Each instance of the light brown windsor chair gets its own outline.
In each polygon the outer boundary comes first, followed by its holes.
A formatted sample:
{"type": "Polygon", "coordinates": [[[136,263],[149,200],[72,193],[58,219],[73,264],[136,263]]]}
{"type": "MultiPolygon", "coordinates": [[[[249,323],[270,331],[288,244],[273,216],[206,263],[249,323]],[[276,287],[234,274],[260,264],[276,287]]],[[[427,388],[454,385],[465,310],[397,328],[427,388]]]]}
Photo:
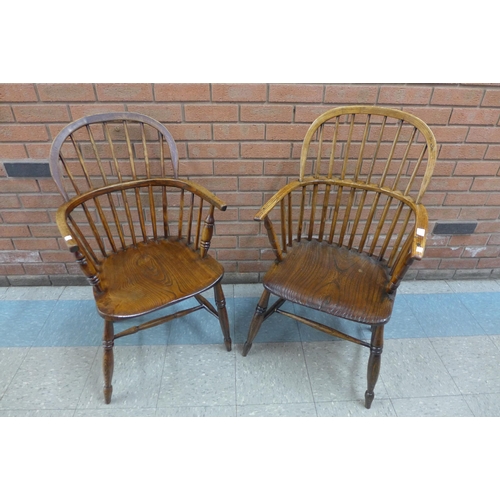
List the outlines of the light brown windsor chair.
{"type": "Polygon", "coordinates": [[[50,155],[51,174],[66,202],[57,211],[57,224],[64,239],[92,285],[98,312],[105,320],[103,343],[104,399],[109,404],[112,395],[113,355],[114,340],[183,316],[203,308],[218,318],[227,350],[231,350],[230,330],[221,282],[224,272],[223,266],[208,254],[214,226],[214,209],[225,210],[227,206],[208,190],[190,181],[178,179],[178,155],[176,145],[170,133],[163,125],[149,117],[135,113],[124,112],[95,115],[82,118],[66,126],[54,140],[50,155]],[[141,324],[114,334],[114,322],[143,315],[192,297],[198,301],[197,305],[141,324]],[[216,308],[201,293],[214,288],[216,308]]]}
{"type": "Polygon", "coordinates": [[[326,111],[312,123],[304,138],[300,160],[300,177],[277,192],[255,216],[255,221],[263,221],[276,259],[263,280],[264,290],[256,308],[242,355],[247,355],[263,321],[276,312],[295,319],[328,334],[370,348],[365,406],[370,409],[380,368],[384,326],[390,319],[398,286],[412,262],[423,257],[428,222],[427,213],[421,201],[432,175],[436,159],[436,143],[433,133],[423,121],[403,111],[372,106],[347,106],[326,111]],[[372,334],[369,343],[280,308],[287,301],[348,320],[370,325],[372,334]],[[271,293],[279,298],[268,308],[271,293]]]}

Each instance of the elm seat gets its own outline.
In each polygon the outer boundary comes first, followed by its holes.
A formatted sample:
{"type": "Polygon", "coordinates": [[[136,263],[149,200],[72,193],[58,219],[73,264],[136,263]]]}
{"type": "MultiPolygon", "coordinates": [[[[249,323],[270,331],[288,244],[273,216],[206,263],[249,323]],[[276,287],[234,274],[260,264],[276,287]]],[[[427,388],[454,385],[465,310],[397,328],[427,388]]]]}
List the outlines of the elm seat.
{"type": "Polygon", "coordinates": [[[156,120],[141,114],[124,112],[87,116],[66,126],[54,140],[50,155],[51,173],[65,202],[57,212],[56,221],[62,236],[94,289],[94,296],[99,314],[104,318],[103,353],[104,396],[106,404],[111,401],[114,364],[114,340],[203,309],[218,318],[227,351],[231,350],[229,323],[221,282],[224,272],[223,266],[208,254],[215,225],[215,209],[225,211],[226,205],[212,193],[196,183],[178,178],[178,155],[176,145],[169,131],[156,120]],[[194,297],[199,304],[124,330],[114,334],[114,322],[143,315],[185,300],[194,297]],[[216,307],[201,294],[212,287],[214,291],[216,307]]]}
{"type": "Polygon", "coordinates": [[[385,266],[372,257],[352,252],[343,247],[337,247],[315,240],[294,242],[293,248],[282,262],[274,264],[266,274],[262,284],[268,291],[291,302],[295,303],[342,318],[366,324],[383,324],[389,321],[394,301],[394,295],[387,292],[390,277],[385,266]]]}
{"type": "Polygon", "coordinates": [[[436,142],[432,132],[421,119],[400,110],[371,106],[347,106],[326,111],[312,123],[305,136],[301,150],[299,178],[291,181],[271,197],[254,217],[256,221],[263,222],[276,260],[263,279],[264,290],[257,305],[242,353],[247,355],[263,321],[276,312],[294,319],[328,334],[370,348],[364,406],[370,409],[379,372],[383,343],[384,325],[389,321],[398,287],[411,264],[423,257],[428,225],[427,212],[421,201],[431,179],[437,154],[436,142]],[[342,318],[370,325],[373,334],[369,343],[297,314],[281,309],[286,300],[342,318]],[[271,293],[278,299],[268,308],[271,293]]]}

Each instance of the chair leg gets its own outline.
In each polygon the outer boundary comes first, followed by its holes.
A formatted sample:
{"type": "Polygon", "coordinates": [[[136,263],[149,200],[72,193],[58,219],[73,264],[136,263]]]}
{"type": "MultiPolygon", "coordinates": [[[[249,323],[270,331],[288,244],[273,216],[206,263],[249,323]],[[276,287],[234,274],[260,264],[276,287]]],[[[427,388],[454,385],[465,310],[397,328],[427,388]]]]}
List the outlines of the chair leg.
{"type": "Polygon", "coordinates": [[[244,345],[243,350],[243,356],[247,355],[258,332],[261,326],[264,319],[264,315],[266,311],[268,305],[270,294],[268,290],[264,289],[251,322],[248,335],[247,340],[244,345]]]}
{"type": "Polygon", "coordinates": [[[383,341],[384,325],[373,325],[372,330],[371,343],[367,374],[367,390],[365,393],[365,408],[370,409],[374,396],[374,388],[378,379],[380,370],[381,356],[383,348],[383,341]]]}
{"type": "Polygon", "coordinates": [[[113,389],[112,385],[112,381],[114,366],[114,356],[113,352],[114,340],[114,331],[113,322],[105,320],[105,324],[103,340],[103,364],[104,386],[104,397],[106,405],[110,403],[113,389]]]}
{"type": "Polygon", "coordinates": [[[230,336],[230,329],[228,317],[226,308],[226,304],[225,297],[223,292],[221,283],[220,282],[215,285],[214,289],[215,299],[218,311],[220,325],[224,336],[224,341],[227,351],[231,351],[232,346],[232,342],[230,336]]]}

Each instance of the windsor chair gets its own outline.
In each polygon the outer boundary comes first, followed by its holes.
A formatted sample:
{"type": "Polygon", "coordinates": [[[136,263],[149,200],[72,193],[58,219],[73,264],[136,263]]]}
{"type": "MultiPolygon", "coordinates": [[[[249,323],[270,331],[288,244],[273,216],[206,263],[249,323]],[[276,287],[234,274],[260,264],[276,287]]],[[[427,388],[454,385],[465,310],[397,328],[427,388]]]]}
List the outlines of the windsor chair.
{"type": "Polygon", "coordinates": [[[379,372],[383,346],[384,326],[390,319],[398,286],[412,262],[421,259],[424,253],[428,220],[426,209],[421,202],[432,175],[437,155],[435,138],[429,127],[418,118],[400,110],[371,106],[345,106],[325,112],[312,123],[305,136],[301,150],[299,179],[289,183],[268,200],[256,215],[254,220],[263,222],[276,258],[263,280],[264,290],[257,305],[243,350],[243,356],[247,355],[263,321],[276,312],[294,319],[328,334],[370,348],[364,406],[370,409],[379,372]],[[286,301],[371,327],[371,341],[367,342],[302,316],[280,309],[286,301]],[[278,297],[272,306],[268,307],[271,294],[278,297]]]}
{"type": "Polygon", "coordinates": [[[54,140],[50,155],[51,173],[65,201],[56,214],[56,222],[63,238],[92,286],[98,313],[104,318],[103,353],[104,397],[106,404],[111,402],[114,359],[114,340],[186,315],[203,308],[218,318],[227,351],[231,350],[230,330],[221,282],[224,272],[223,266],[208,254],[214,227],[214,209],[225,211],[226,205],[207,189],[190,181],[178,179],[178,155],[176,145],[170,133],[163,125],[149,117],[135,113],[124,112],[95,115],[82,118],[66,126],[54,140]],[[183,301],[192,297],[196,298],[196,305],[141,324],[114,334],[114,322],[137,317],[183,301]],[[216,307],[201,294],[212,287],[214,291],[216,307]]]}

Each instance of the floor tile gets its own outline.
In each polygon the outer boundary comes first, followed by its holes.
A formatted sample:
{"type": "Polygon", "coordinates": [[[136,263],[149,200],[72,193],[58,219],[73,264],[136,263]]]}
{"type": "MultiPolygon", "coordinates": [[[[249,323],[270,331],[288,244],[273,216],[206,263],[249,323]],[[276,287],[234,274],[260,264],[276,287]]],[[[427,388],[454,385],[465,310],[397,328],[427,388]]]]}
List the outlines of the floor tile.
{"type": "Polygon", "coordinates": [[[34,345],[43,347],[64,346],[97,346],[101,344],[104,325],[104,320],[98,315],[94,301],[81,300],[77,301],[64,300],[56,303],[34,343],[34,345]]]}
{"type": "Polygon", "coordinates": [[[409,303],[412,298],[404,295],[398,295],[395,300],[391,318],[384,328],[384,338],[388,339],[409,338],[424,338],[427,336],[422,327],[409,303]]]}
{"type": "Polygon", "coordinates": [[[30,349],[0,402],[0,410],[49,409],[74,409],[77,405],[96,355],[97,347],[53,347],[49,348],[35,347],[30,349]]]}
{"type": "Polygon", "coordinates": [[[60,296],[58,300],[94,300],[93,291],[93,287],[89,285],[90,286],[66,286],[60,296]]]}
{"type": "Polygon", "coordinates": [[[237,407],[237,416],[240,417],[316,417],[317,415],[314,403],[291,403],[287,404],[276,404],[254,405],[241,405],[237,407]]]}
{"type": "Polygon", "coordinates": [[[472,417],[474,416],[463,396],[439,396],[435,397],[415,398],[392,399],[392,403],[399,417],[472,417]]]}
{"type": "MultiPolygon", "coordinates": [[[[156,412],[156,408],[119,408],[109,407],[111,408],[99,409],[94,409],[76,410],[74,413],[74,417],[86,418],[91,417],[116,417],[120,418],[127,417],[154,417],[156,412]]],[[[111,404],[108,406],[112,406],[112,402],[111,404]]]]}
{"type": "Polygon", "coordinates": [[[464,398],[471,410],[474,416],[479,417],[500,417],[500,393],[493,393],[491,394],[475,394],[465,395],[464,398]]]}
{"type": "Polygon", "coordinates": [[[2,330],[0,334],[0,347],[20,347],[33,345],[50,313],[56,305],[57,301],[24,301],[10,300],[8,301],[0,301],[0,325],[2,325],[2,330]]]}
{"type": "MultiPolygon", "coordinates": [[[[364,399],[364,394],[366,390],[366,379],[369,350],[365,347],[345,341],[337,342],[312,342],[303,344],[306,362],[315,402],[347,401],[364,399]]],[[[379,378],[375,390],[375,398],[386,398],[387,394],[383,383],[379,378]]]]}
{"type": "Polygon", "coordinates": [[[449,293],[453,293],[448,281],[434,280],[412,280],[410,281],[403,281],[400,285],[398,289],[398,294],[428,294],[449,293]]]}
{"type": "Polygon", "coordinates": [[[460,293],[490,292],[500,292],[500,284],[494,280],[449,280],[447,282],[453,292],[460,293]]]}
{"type": "Polygon", "coordinates": [[[403,398],[433,396],[442,396],[459,395],[460,391],[454,382],[443,362],[434,349],[433,345],[429,339],[390,339],[385,342],[384,351],[382,355],[380,377],[384,382],[389,398],[403,398]]]}
{"type": "Polygon", "coordinates": [[[253,284],[244,284],[234,285],[234,297],[236,298],[247,297],[251,297],[257,299],[256,302],[257,303],[264,290],[263,284],[258,283],[253,284]]]}
{"type": "Polygon", "coordinates": [[[54,417],[58,418],[65,417],[72,417],[74,414],[74,410],[73,409],[69,410],[0,410],[0,418],[7,417],[43,417],[41,418],[54,417]]]}
{"type": "Polygon", "coordinates": [[[198,406],[235,405],[235,351],[227,352],[225,345],[168,345],[157,407],[184,406],[198,406]]]}
{"type": "Polygon", "coordinates": [[[236,406],[224,405],[225,406],[218,405],[216,406],[202,406],[192,407],[188,406],[178,407],[171,407],[157,408],[155,417],[236,417],[236,406]]]}
{"type": "Polygon", "coordinates": [[[375,399],[370,409],[366,409],[364,406],[364,400],[348,401],[341,401],[316,403],[319,418],[320,417],[397,417],[390,400],[388,399],[375,399]]]}
{"type": "MultiPolygon", "coordinates": [[[[263,322],[253,343],[286,342],[298,342],[300,339],[297,321],[277,313],[275,313],[263,322]]],[[[234,298],[234,343],[241,344],[245,342],[247,338],[250,325],[252,319],[259,299],[254,297],[252,298],[234,298]]],[[[293,304],[287,302],[282,307],[283,310],[293,312],[294,308],[293,304]]],[[[269,304],[271,306],[275,299],[272,295],[269,304]]]]}
{"type": "Polygon", "coordinates": [[[3,300],[28,300],[32,301],[43,300],[58,300],[64,290],[65,286],[18,286],[8,287],[3,300]]]}
{"type": "Polygon", "coordinates": [[[312,403],[313,399],[307,373],[306,365],[301,343],[291,342],[284,343],[255,343],[248,355],[244,357],[238,352],[236,358],[236,377],[237,405],[300,403],[312,403]]]}
{"type": "Polygon", "coordinates": [[[414,314],[428,337],[441,337],[463,335],[484,335],[484,331],[474,317],[462,303],[459,294],[436,294],[434,295],[417,295],[407,296],[406,298],[414,314]]]}
{"type": "Polygon", "coordinates": [[[463,293],[459,295],[461,302],[467,309],[481,326],[485,333],[490,334],[496,334],[500,333],[500,293],[488,292],[483,293],[463,293]]]}
{"type": "MultiPolygon", "coordinates": [[[[223,344],[224,339],[219,320],[205,309],[202,309],[183,317],[173,320],[170,324],[171,331],[168,343],[171,345],[188,345],[211,344],[223,344]]],[[[230,298],[226,298],[226,307],[230,328],[230,333],[233,338],[234,322],[234,299],[230,298]]],[[[182,303],[172,306],[172,312],[196,306],[200,304],[194,299],[190,299],[182,303]]],[[[210,301],[215,308],[215,302],[212,298],[210,301]]]]}
{"type": "Polygon", "coordinates": [[[109,405],[105,404],[103,394],[103,384],[102,363],[103,351],[100,347],[78,404],[78,410],[113,408],[156,408],[166,351],[166,346],[115,346],[114,351],[114,359],[113,390],[112,399],[109,405]]]}
{"type": "Polygon", "coordinates": [[[437,339],[430,340],[462,394],[474,394],[500,392],[500,351],[492,339],[487,336],[461,337],[437,339]]]}
{"type": "Polygon", "coordinates": [[[0,348],[0,398],[2,397],[22,363],[29,350],[27,347],[8,347],[6,348],[0,348]]]}

